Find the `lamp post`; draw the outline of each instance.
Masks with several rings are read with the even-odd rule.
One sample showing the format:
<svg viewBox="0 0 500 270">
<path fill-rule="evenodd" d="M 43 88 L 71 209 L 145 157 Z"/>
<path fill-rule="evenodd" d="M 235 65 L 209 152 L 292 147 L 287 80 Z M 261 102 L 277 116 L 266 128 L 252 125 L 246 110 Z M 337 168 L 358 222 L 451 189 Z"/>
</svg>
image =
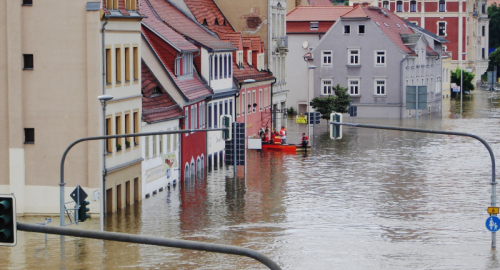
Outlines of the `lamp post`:
<svg viewBox="0 0 500 270">
<path fill-rule="evenodd" d="M 247 85 L 248 83 L 252 83 L 256 81 L 253 79 L 247 79 L 242 82 L 245 84 L 244 92 L 245 90 L 245 99 L 244 101 L 245 103 L 243 107 L 245 111 L 244 120 L 244 131 L 245 143 L 244 147 L 245 149 L 244 172 L 245 178 L 246 180 L 247 170 L 247 116 L 248 112 L 247 105 L 248 102 Z"/>
<path fill-rule="evenodd" d="M 312 116 L 311 118 L 310 111 L 310 91 L 313 86 L 314 81 L 313 80 L 313 70 L 316 69 L 316 66 L 312 65 L 310 66 L 308 66 L 309 72 L 309 80 L 308 78 L 309 84 L 308 88 L 307 103 L 307 127 L 308 131 L 307 132 L 309 140 L 310 138 L 310 123 Z"/>
<path fill-rule="evenodd" d="M 104 209 L 105 211 L 104 205 L 105 185 L 107 173 L 106 166 L 106 154 L 107 156 L 106 141 L 108 140 L 102 140 L 103 144 L 102 148 L 103 152 L 103 165 L 102 176 L 100 186 L 101 191 L 99 196 L 100 200 L 100 230 L 104 232 Z M 98 98 L 102 105 L 103 109 L 102 115 L 103 125 L 103 135 L 106 135 L 106 110 L 107 102 L 113 99 L 113 96 L 109 95 L 100 95 L 102 96 L 98 96 Z"/>
<path fill-rule="evenodd" d="M 460 91 L 461 103 L 461 107 L 460 114 L 462 118 L 463 97 L 463 93 L 464 89 L 463 84 L 463 66 L 462 62 L 463 60 L 463 56 L 467 54 L 468 53 L 462 53 L 461 56 L 460 61 L 461 77 L 460 82 L 461 80 Z"/>
</svg>

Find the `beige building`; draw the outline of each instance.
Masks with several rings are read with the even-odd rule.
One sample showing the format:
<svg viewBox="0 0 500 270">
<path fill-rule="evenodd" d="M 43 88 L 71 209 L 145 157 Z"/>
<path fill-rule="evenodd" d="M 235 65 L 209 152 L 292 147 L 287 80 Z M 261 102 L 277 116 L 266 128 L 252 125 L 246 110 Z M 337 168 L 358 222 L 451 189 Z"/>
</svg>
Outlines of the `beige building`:
<svg viewBox="0 0 500 270">
<path fill-rule="evenodd" d="M 74 0 L 70 1 L 46 0 L 42 1 L 23 0 L 19 1 L 3 1 L 0 5 L 0 39 L 4 45 L 0 47 L 0 156 L 0 193 L 14 193 L 17 199 L 17 214 L 59 214 L 59 200 L 60 162 L 65 149 L 74 141 L 84 137 L 103 135 L 102 108 L 97 96 L 104 94 L 114 95 L 114 100 L 107 106 L 106 115 L 109 134 L 131 132 L 134 125 L 139 126 L 141 107 L 140 66 L 140 26 L 141 16 L 133 10 L 138 8 L 133 1 L 113 0 L 107 2 L 121 4 L 127 9 L 108 11 L 100 1 Z M 89 196 L 91 213 L 98 213 L 100 209 L 100 186 L 103 168 L 103 143 L 96 141 L 78 143 L 68 153 L 64 167 L 65 175 L 65 202 L 73 201 L 69 195 L 79 184 Z M 141 150 L 137 144 L 127 148 L 122 138 L 122 150 L 118 151 L 113 140 L 108 143 L 107 168 L 109 172 L 107 186 L 109 212 L 133 202 L 134 194 L 140 193 L 140 183 L 140 170 Z M 105 14 L 109 17 L 106 27 L 106 86 L 103 90 L 102 28 Z M 68 209 L 75 204 L 68 204 Z"/>
</svg>

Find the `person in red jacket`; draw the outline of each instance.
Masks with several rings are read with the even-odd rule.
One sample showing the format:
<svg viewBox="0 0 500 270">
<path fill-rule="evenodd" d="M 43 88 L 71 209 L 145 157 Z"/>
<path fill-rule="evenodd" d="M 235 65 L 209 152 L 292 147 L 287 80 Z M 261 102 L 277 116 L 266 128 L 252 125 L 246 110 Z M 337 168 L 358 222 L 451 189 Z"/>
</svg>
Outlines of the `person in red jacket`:
<svg viewBox="0 0 500 270">
<path fill-rule="evenodd" d="M 309 138 L 307 137 L 305 133 L 303 133 L 302 136 L 301 145 L 305 148 L 306 148 L 309 142 Z"/>
</svg>

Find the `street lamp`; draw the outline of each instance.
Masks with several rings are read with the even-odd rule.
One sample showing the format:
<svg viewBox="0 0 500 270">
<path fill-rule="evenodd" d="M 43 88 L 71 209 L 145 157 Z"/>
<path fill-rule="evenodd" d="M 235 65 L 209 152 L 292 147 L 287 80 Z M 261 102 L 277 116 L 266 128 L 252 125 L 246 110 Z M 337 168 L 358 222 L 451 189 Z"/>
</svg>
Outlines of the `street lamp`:
<svg viewBox="0 0 500 270">
<path fill-rule="evenodd" d="M 460 61 L 461 77 L 461 84 L 460 89 L 461 97 L 460 95 L 461 99 L 461 112 L 460 110 L 461 117 L 462 117 L 463 97 L 463 93 L 464 89 L 463 84 L 463 67 L 462 62 L 464 54 L 465 55 L 467 55 L 467 53 L 462 53 L 461 56 Z"/>
<path fill-rule="evenodd" d="M 99 198 L 100 198 L 100 230 L 104 232 L 104 204 L 105 186 L 107 173 L 106 166 L 106 154 L 107 156 L 106 141 L 108 140 L 102 140 L 103 144 L 102 148 L 103 152 L 103 165 L 102 176 L 100 186 L 101 190 Z M 107 102 L 113 99 L 113 96 L 109 95 L 100 95 L 97 99 L 101 102 L 103 109 L 102 117 L 103 123 L 103 135 L 106 135 L 106 118 L 105 120 Z"/>
<path fill-rule="evenodd" d="M 307 121 L 308 137 L 310 140 L 310 123 L 312 116 L 311 118 L 310 111 L 310 91 L 312 87 L 313 89 L 313 84 L 314 82 L 312 76 L 313 78 L 313 70 L 316 69 L 316 66 L 312 65 L 310 66 L 308 66 L 309 72 L 309 80 L 308 78 L 309 84 L 308 88 L 307 107 Z"/>
<path fill-rule="evenodd" d="M 247 84 L 249 83 L 253 83 L 256 81 L 253 79 L 247 79 L 242 82 L 245 84 L 244 92 L 245 90 L 245 96 L 244 105 L 242 106 L 244 111 L 245 111 L 244 120 L 244 125 L 245 147 L 245 151 L 244 170 L 245 178 L 246 180 L 247 168 L 247 113 L 248 115 L 247 106 L 247 102 L 248 98 L 247 91 Z M 235 161 L 235 165 L 236 167 L 236 163 Z"/>
</svg>

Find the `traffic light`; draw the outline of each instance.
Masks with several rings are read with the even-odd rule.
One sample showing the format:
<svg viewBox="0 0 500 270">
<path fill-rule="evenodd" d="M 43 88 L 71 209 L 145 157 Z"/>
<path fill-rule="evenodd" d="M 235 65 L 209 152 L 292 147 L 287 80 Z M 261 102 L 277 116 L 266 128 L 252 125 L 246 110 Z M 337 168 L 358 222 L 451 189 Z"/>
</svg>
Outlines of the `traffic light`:
<svg viewBox="0 0 500 270">
<path fill-rule="evenodd" d="M 231 139 L 231 135 L 232 123 L 231 119 L 232 120 L 230 115 L 221 115 L 220 119 L 221 127 L 224 128 L 228 128 L 228 130 L 223 130 L 222 133 L 222 139 L 226 141 L 232 140 Z"/>
<path fill-rule="evenodd" d="M 342 137 L 342 127 L 343 126 L 339 125 L 330 124 L 330 135 L 331 139 L 341 139 Z M 330 122 L 342 122 L 342 114 L 336 113 L 331 113 L 330 116 Z"/>
<path fill-rule="evenodd" d="M 78 220 L 79 222 L 83 222 L 88 218 L 90 218 L 90 215 L 87 213 L 91 210 L 86 206 L 90 204 L 88 201 L 82 201 L 79 207 L 78 212 Z"/>
<path fill-rule="evenodd" d="M 16 220 L 15 197 L 12 195 L 0 195 L 0 246 L 15 246 L 17 242 L 17 224 Z"/>
</svg>

